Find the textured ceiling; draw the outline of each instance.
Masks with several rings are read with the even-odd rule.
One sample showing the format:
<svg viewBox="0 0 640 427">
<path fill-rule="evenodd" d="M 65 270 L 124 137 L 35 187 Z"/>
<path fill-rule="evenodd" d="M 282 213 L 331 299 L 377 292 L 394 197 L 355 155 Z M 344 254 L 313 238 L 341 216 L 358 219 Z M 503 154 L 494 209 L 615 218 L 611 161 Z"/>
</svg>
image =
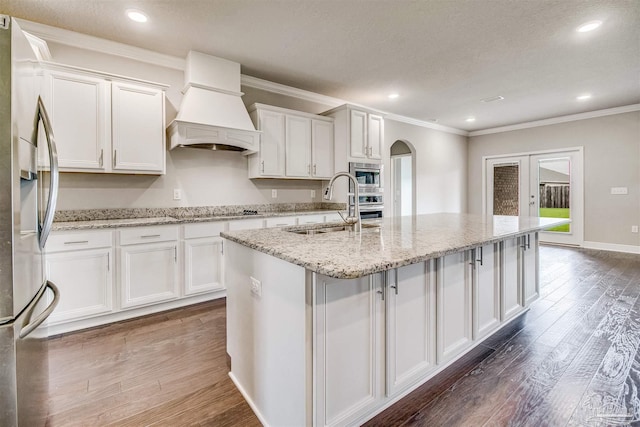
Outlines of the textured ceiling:
<svg viewBox="0 0 640 427">
<path fill-rule="evenodd" d="M 640 103 L 640 0 L 429 0 L 415 1 L 393 0 L 288 0 L 0 0 L 0 12 L 38 22 L 181 57 L 191 49 L 240 62 L 244 74 L 369 106 L 381 110 L 421 120 L 434 120 L 443 125 L 471 131 L 559 116 Z M 124 17 L 124 10 L 133 7 L 146 11 L 150 19 L 146 25 L 136 24 Z M 576 33 L 575 28 L 584 22 L 598 19 L 604 22 L 601 28 L 589 33 Z M 480 99 L 502 95 L 505 100 L 482 104 Z M 592 99 L 578 103 L 575 98 L 584 93 L 592 93 Z M 400 93 L 398 100 L 388 100 L 389 92 Z M 469 116 L 477 117 L 474 123 L 464 121 Z"/>
</svg>

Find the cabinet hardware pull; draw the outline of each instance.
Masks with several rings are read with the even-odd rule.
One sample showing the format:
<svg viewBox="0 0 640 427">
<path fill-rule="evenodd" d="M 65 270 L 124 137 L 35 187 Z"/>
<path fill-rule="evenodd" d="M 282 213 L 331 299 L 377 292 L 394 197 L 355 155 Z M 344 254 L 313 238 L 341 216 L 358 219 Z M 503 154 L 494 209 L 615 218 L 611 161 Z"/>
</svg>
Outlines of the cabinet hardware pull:
<svg viewBox="0 0 640 427">
<path fill-rule="evenodd" d="M 224 239 L 221 243 L 221 254 L 224 255 Z"/>
<path fill-rule="evenodd" d="M 142 238 L 156 238 L 162 236 L 159 234 L 155 234 L 153 235 L 145 235 L 139 236 Z"/>
<path fill-rule="evenodd" d="M 68 241 L 64 242 L 65 245 L 78 244 L 86 244 L 90 241 L 86 240 L 82 240 L 84 241 Z"/>
<path fill-rule="evenodd" d="M 264 172 L 264 161 L 261 161 L 261 170 L 263 174 Z"/>
<path fill-rule="evenodd" d="M 475 260 L 480 263 L 481 266 L 483 266 L 483 247 L 481 247 L 483 246 L 479 247 L 480 256 L 480 260 Z"/>
<path fill-rule="evenodd" d="M 174 246 L 174 262 L 177 262 L 177 246 Z"/>
<path fill-rule="evenodd" d="M 313 175 L 316 175 L 317 173 L 317 168 L 315 163 L 313 166 Z"/>
<path fill-rule="evenodd" d="M 99 167 L 103 167 L 103 161 L 104 149 L 101 149 L 101 151 L 99 159 Z"/>
<path fill-rule="evenodd" d="M 527 249 L 528 249 L 532 248 L 530 246 L 530 236 L 532 235 L 528 234 L 526 236 L 526 242 L 527 240 L 526 246 L 527 244 Z"/>
<path fill-rule="evenodd" d="M 113 163 L 113 167 L 116 167 L 117 165 L 117 150 L 114 150 Z"/>
<path fill-rule="evenodd" d="M 110 252 L 107 252 L 107 270 L 110 271 Z"/>
</svg>

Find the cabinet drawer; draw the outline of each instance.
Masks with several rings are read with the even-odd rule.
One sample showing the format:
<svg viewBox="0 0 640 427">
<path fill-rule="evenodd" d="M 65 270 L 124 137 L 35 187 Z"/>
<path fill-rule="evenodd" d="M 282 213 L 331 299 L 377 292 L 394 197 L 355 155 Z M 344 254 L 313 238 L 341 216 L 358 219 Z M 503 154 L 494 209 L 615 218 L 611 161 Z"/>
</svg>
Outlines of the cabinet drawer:
<svg viewBox="0 0 640 427">
<path fill-rule="evenodd" d="M 168 241 L 177 240 L 178 238 L 178 226 L 157 226 L 155 227 L 139 227 L 123 229 L 119 230 L 120 244 L 121 246 L 127 245 L 147 243 Z"/>
<path fill-rule="evenodd" d="M 92 249 L 112 246 L 112 231 L 86 231 L 84 232 L 55 232 L 50 235 L 47 241 L 46 248 L 46 253 L 84 249 Z"/>
<path fill-rule="evenodd" d="M 313 224 L 324 223 L 325 219 L 324 215 L 304 215 L 306 216 L 301 216 L 298 218 L 298 222 L 300 225 L 307 224 Z"/>
<path fill-rule="evenodd" d="M 256 229 L 263 228 L 263 223 L 264 223 L 263 219 L 250 219 L 246 220 L 229 221 L 229 230 L 232 231 L 237 230 L 241 230 Z"/>
<path fill-rule="evenodd" d="M 215 237 L 225 230 L 226 222 L 207 222 L 205 223 L 188 224 L 184 225 L 184 238 L 187 239 L 196 238 L 211 237 Z"/>
<path fill-rule="evenodd" d="M 265 222 L 266 223 L 266 227 L 276 227 L 296 225 L 297 220 L 296 217 L 276 217 L 274 218 L 267 218 Z"/>
</svg>

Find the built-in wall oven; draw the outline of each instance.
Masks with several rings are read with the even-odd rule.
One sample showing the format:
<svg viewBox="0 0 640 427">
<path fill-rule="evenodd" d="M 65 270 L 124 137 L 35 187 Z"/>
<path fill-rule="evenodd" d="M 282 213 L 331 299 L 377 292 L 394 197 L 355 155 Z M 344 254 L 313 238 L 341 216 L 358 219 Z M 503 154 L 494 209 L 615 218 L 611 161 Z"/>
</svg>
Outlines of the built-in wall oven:
<svg viewBox="0 0 640 427">
<path fill-rule="evenodd" d="M 356 179 L 358 185 L 360 213 L 362 219 L 383 218 L 384 205 L 382 165 L 373 163 L 359 163 L 351 162 L 349 166 L 349 171 Z M 350 182 L 349 195 L 351 205 L 354 201 L 354 192 L 353 183 Z"/>
</svg>

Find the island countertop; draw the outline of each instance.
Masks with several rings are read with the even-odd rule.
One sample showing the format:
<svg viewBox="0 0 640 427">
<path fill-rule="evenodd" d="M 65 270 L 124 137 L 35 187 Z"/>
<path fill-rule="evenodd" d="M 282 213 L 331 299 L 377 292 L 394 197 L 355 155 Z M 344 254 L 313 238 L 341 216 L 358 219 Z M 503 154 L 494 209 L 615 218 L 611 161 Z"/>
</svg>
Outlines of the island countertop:
<svg viewBox="0 0 640 427">
<path fill-rule="evenodd" d="M 361 233 L 343 231 L 309 235 L 290 232 L 310 227 L 291 227 L 225 232 L 220 235 L 229 240 L 303 267 L 311 271 L 335 278 L 346 279 L 356 278 L 457 252 L 570 222 L 568 219 L 504 216 L 485 217 L 480 215 L 445 213 L 386 218 L 380 221 L 380 228 L 363 228 Z"/>
</svg>

